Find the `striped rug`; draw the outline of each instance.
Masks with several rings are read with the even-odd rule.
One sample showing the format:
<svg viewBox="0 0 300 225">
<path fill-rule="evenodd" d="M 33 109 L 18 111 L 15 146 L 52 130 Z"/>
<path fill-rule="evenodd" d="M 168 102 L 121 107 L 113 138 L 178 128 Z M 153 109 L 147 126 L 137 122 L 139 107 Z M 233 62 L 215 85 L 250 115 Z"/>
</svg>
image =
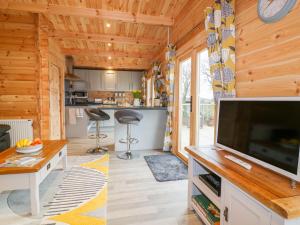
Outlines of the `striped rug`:
<svg viewBox="0 0 300 225">
<path fill-rule="evenodd" d="M 108 166 L 108 155 L 104 155 L 99 159 L 89 162 L 80 164 L 79 166 L 74 166 L 65 172 L 63 181 L 59 186 L 58 190 L 51 201 L 45 206 L 47 210 L 42 221 L 41 225 L 105 225 L 106 223 L 107 188 Z"/>
</svg>

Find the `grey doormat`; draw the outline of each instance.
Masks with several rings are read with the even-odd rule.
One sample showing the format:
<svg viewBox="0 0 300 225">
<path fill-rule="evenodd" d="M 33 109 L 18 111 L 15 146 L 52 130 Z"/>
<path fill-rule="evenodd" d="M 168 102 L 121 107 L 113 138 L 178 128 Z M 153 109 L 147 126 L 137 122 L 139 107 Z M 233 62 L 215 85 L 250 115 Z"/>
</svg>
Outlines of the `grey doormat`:
<svg viewBox="0 0 300 225">
<path fill-rule="evenodd" d="M 175 156 L 171 154 L 166 154 L 164 155 L 156 155 L 144 156 L 145 159 L 153 175 L 158 182 L 172 181 L 179 180 L 187 179 L 188 169 L 187 171 L 187 166 L 179 159 Z"/>
</svg>

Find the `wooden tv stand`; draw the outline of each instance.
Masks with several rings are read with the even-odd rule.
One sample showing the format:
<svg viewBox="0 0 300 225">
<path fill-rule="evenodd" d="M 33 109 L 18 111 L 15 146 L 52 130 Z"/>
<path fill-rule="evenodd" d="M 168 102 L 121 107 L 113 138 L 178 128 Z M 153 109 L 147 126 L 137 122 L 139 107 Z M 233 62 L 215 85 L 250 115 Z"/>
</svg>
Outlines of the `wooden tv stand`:
<svg viewBox="0 0 300 225">
<path fill-rule="evenodd" d="M 205 217 L 196 208 L 194 204 L 191 200 L 193 195 L 203 194 L 208 198 L 220 209 L 221 218 L 220 225 L 300 225 L 300 184 L 296 184 L 295 190 L 291 186 L 290 179 L 276 173 L 252 162 L 242 159 L 252 165 L 252 169 L 248 170 L 233 162 L 224 157 L 229 154 L 239 157 L 224 150 L 216 150 L 204 148 L 192 147 L 187 147 L 186 150 L 189 154 L 189 207 L 197 212 L 205 224 L 209 224 Z M 207 173 L 207 171 L 211 171 L 221 178 L 221 195 L 219 197 L 198 178 L 199 174 Z"/>
</svg>

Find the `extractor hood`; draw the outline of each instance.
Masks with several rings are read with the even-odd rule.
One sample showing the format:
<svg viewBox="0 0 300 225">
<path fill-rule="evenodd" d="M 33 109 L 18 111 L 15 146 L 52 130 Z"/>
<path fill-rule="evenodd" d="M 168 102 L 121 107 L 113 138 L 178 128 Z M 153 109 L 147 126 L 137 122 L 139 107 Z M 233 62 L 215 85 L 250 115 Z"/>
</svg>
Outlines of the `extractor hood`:
<svg viewBox="0 0 300 225">
<path fill-rule="evenodd" d="M 65 60 L 66 64 L 66 68 L 65 79 L 68 80 L 80 80 L 82 79 L 78 76 L 74 74 L 73 69 L 74 64 L 74 60 L 72 56 L 66 56 Z"/>
</svg>

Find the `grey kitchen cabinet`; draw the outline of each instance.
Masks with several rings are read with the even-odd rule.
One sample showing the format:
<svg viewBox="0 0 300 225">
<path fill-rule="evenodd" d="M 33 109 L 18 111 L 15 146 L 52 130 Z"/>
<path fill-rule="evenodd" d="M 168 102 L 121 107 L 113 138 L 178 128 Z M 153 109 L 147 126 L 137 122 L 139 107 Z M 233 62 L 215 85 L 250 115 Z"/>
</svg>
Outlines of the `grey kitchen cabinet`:
<svg viewBox="0 0 300 225">
<path fill-rule="evenodd" d="M 86 89 L 89 91 L 126 91 L 141 90 L 142 84 L 142 77 L 143 73 L 139 71 L 115 71 L 95 70 L 79 69 L 75 69 L 74 73 L 80 77 L 81 79 L 85 81 L 86 85 Z"/>
<path fill-rule="evenodd" d="M 141 90 L 142 88 L 142 74 L 143 76 L 142 72 L 138 71 L 132 71 L 131 74 L 131 90 Z"/>
<path fill-rule="evenodd" d="M 87 70 L 88 72 L 88 76 L 89 90 L 92 91 L 98 91 L 103 89 L 102 75 L 102 71 L 98 70 Z"/>
<path fill-rule="evenodd" d="M 131 86 L 131 72 L 129 71 L 118 71 L 117 74 L 117 90 L 120 91 L 129 91 Z"/>
<path fill-rule="evenodd" d="M 102 89 L 104 89 L 106 91 L 115 91 L 117 87 L 116 82 L 117 84 L 117 76 L 115 71 L 104 71 L 102 76 L 102 80 L 103 84 Z"/>
</svg>

